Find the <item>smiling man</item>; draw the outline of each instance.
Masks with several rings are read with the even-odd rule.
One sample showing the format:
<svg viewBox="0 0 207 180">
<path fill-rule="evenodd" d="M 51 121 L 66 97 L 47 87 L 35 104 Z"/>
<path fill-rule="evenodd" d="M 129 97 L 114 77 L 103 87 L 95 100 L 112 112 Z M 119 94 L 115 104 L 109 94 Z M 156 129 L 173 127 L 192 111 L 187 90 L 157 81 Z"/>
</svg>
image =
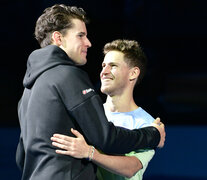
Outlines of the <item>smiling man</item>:
<svg viewBox="0 0 207 180">
<path fill-rule="evenodd" d="M 147 59 L 138 42 L 131 40 L 122 40 L 118 39 L 106 44 L 104 47 L 104 52 L 105 56 L 102 65 L 102 70 L 100 74 L 101 82 L 101 92 L 107 95 L 107 99 L 104 105 L 106 115 L 109 121 L 114 123 L 116 126 L 123 127 L 130 129 L 138 128 L 142 128 L 146 126 L 150 126 L 154 119 L 151 115 L 135 103 L 133 96 L 133 91 L 136 83 L 140 82 L 145 74 Z M 155 153 L 154 149 L 145 149 L 133 151 L 124 156 L 110 155 L 102 154 L 94 147 L 87 144 L 81 134 L 75 130 L 71 130 L 77 138 L 70 137 L 58 134 L 51 138 L 54 146 L 64 149 L 62 150 L 56 150 L 57 153 L 69 155 L 78 158 L 89 158 L 100 167 L 97 176 L 99 180 L 141 180 L 149 162 Z"/>
<path fill-rule="evenodd" d="M 92 162 L 71 157 L 56 154 L 53 146 L 50 141 L 50 137 L 55 133 L 61 133 L 67 135 L 73 135 L 69 130 L 72 128 L 76 129 L 83 133 L 87 141 L 105 152 L 112 153 L 124 153 L 136 149 L 148 147 L 162 147 L 164 144 L 164 127 L 156 125 L 140 130 L 134 130 L 130 131 L 125 129 L 115 127 L 112 123 L 108 123 L 100 97 L 96 94 L 87 74 L 77 66 L 84 65 L 87 61 L 87 49 L 92 46 L 87 37 L 86 22 L 85 13 L 82 8 L 73 7 L 62 5 L 55 5 L 46 9 L 37 21 L 35 31 L 35 36 L 39 43 L 41 48 L 32 52 L 28 58 L 27 69 L 23 82 L 25 88 L 21 99 L 18 105 L 18 113 L 21 129 L 20 140 L 18 145 L 16 157 L 17 163 L 22 171 L 22 180 L 80 180 L 84 179 L 93 180 L 96 178 L 96 167 Z"/>
</svg>

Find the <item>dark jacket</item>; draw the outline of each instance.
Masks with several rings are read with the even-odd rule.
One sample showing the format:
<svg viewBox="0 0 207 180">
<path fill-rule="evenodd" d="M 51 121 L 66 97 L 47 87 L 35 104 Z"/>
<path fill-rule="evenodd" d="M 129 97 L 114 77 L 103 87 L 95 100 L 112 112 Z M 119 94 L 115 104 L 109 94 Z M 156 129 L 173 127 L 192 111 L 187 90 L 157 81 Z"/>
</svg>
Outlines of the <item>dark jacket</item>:
<svg viewBox="0 0 207 180">
<path fill-rule="evenodd" d="M 156 147 L 160 139 L 160 135 L 157 129 L 152 127 L 130 131 L 125 129 L 116 127 L 107 121 L 100 97 L 95 92 L 86 72 L 77 67 L 62 49 L 54 45 L 50 45 L 33 52 L 29 57 L 27 64 L 27 70 L 23 82 L 25 89 L 18 105 L 18 112 L 21 130 L 20 139 L 17 150 L 16 158 L 18 166 L 22 169 L 22 180 L 79 180 L 86 179 L 91 180 L 95 179 L 96 167 L 90 162 L 84 159 L 77 159 L 69 156 L 61 155 L 55 153 L 56 148 L 51 145 L 50 137 L 55 133 L 59 133 L 72 136 L 70 129 L 73 128 L 83 133 L 87 142 L 106 153 L 125 153 L 139 148 Z"/>
</svg>

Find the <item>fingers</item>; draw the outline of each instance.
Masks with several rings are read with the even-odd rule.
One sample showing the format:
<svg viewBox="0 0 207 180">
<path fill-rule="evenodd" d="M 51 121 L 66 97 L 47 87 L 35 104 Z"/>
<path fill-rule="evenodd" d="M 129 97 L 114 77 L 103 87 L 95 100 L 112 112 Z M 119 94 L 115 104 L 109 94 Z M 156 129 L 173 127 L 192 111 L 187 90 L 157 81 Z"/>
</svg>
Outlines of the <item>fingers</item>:
<svg viewBox="0 0 207 180">
<path fill-rule="evenodd" d="M 56 153 L 59 154 L 66 155 L 70 155 L 71 157 L 71 153 L 68 151 L 59 150 L 55 150 Z"/>
<path fill-rule="evenodd" d="M 90 146 L 87 144 L 84 138 L 81 133 L 80 133 L 72 128 L 71 127 L 71 132 L 77 137 L 72 137 L 60 134 L 54 134 L 52 138 L 51 136 L 52 144 L 52 145 L 58 148 L 55 152 L 59 154 L 65 155 L 69 155 L 76 158 L 84 158 L 88 157 L 88 150 Z"/>
<path fill-rule="evenodd" d="M 153 121 L 159 121 L 160 123 L 160 118 L 158 117 Z"/>
<path fill-rule="evenodd" d="M 71 130 L 71 131 L 76 137 L 83 138 L 82 134 L 80 134 L 76 129 L 75 131 L 72 127 Z"/>
<path fill-rule="evenodd" d="M 76 136 L 78 137 L 72 137 L 60 134 L 54 134 L 52 138 L 51 136 L 52 144 L 52 145 L 61 149 L 69 151 L 69 150 L 73 150 L 76 145 L 77 145 L 79 141 L 85 141 L 83 137 L 78 131 L 73 129 L 74 128 L 71 128 L 71 132 Z M 67 153 L 61 151 L 61 154 Z"/>
<path fill-rule="evenodd" d="M 159 117 L 157 117 L 153 122 L 152 124 L 155 124 L 159 126 L 163 125 L 164 127 L 164 125 L 161 121 Z"/>
<path fill-rule="evenodd" d="M 159 130 L 160 134 L 160 141 L 158 145 L 159 148 L 162 148 L 164 146 L 165 142 L 166 133 L 165 130 L 165 126 L 160 120 L 160 118 L 157 118 L 153 121 L 152 126 L 153 126 L 157 128 Z"/>
<path fill-rule="evenodd" d="M 65 135 L 59 134 L 55 133 L 57 134 L 53 134 L 53 138 L 54 137 L 65 140 L 70 142 L 74 140 L 74 137 L 67 136 Z M 74 128 L 71 128 L 71 132 L 77 137 L 83 138 L 82 134 L 78 132 L 79 131 L 72 129 Z"/>
<path fill-rule="evenodd" d="M 58 154 L 67 155 L 75 157 L 74 154 L 76 152 L 74 148 L 74 144 L 72 143 L 70 143 L 61 139 L 60 139 L 53 137 L 50 139 L 53 140 L 52 145 L 60 149 L 56 149 L 55 152 Z"/>
<path fill-rule="evenodd" d="M 63 138 L 56 136 L 57 137 L 53 137 L 55 136 L 51 137 L 51 139 L 53 142 L 57 142 L 57 143 L 66 145 L 72 143 L 74 138 L 67 139 L 69 138 L 66 139 L 63 139 Z"/>
<path fill-rule="evenodd" d="M 61 149 L 65 150 L 69 150 L 70 149 L 70 145 L 69 144 L 65 144 L 56 142 L 52 142 L 52 145 Z"/>
<path fill-rule="evenodd" d="M 160 123 L 160 118 L 158 117 L 152 122 L 159 125 Z"/>
<path fill-rule="evenodd" d="M 59 154 L 73 156 L 74 158 L 74 153 L 71 149 L 70 151 L 68 150 L 66 151 L 58 149 L 59 150 L 55 150 L 56 153 Z"/>
<path fill-rule="evenodd" d="M 61 139 L 69 142 L 73 141 L 74 137 L 72 137 L 60 134 L 53 134 L 53 137 Z"/>
<path fill-rule="evenodd" d="M 161 124 L 159 127 L 161 128 L 160 133 L 161 137 L 160 142 L 158 146 L 160 148 L 162 148 L 164 146 L 165 140 L 166 135 L 165 128 L 164 124 Z"/>
</svg>

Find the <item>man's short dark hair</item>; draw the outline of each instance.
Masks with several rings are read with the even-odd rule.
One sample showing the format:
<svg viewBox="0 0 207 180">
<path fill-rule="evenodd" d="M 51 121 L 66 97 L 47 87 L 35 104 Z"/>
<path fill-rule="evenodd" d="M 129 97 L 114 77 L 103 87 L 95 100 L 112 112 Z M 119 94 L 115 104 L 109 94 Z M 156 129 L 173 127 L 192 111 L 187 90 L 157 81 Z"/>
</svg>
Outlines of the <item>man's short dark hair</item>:
<svg viewBox="0 0 207 180">
<path fill-rule="evenodd" d="M 86 23 L 88 22 L 85 11 L 81 8 L 77 8 L 76 6 L 67 6 L 63 4 L 57 4 L 50 7 L 46 8 L 43 13 L 38 19 L 36 23 L 35 32 L 35 37 L 39 43 L 41 47 L 44 47 L 52 43 L 52 39 L 51 36 L 54 31 L 58 31 L 64 35 L 65 35 L 67 30 L 73 26 L 72 19 L 78 19 Z"/>
</svg>

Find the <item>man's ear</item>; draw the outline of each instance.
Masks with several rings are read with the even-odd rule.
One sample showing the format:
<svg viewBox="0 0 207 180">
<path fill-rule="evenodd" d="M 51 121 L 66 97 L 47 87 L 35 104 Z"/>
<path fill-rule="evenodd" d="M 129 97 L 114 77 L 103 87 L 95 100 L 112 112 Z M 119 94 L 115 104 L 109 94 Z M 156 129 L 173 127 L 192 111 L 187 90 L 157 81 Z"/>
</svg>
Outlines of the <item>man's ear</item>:
<svg viewBox="0 0 207 180">
<path fill-rule="evenodd" d="M 132 69 L 131 67 L 130 74 L 130 78 L 129 76 L 130 80 L 131 81 L 137 79 L 140 73 L 140 69 L 137 67 L 133 67 Z"/>
<path fill-rule="evenodd" d="M 58 45 L 56 46 L 61 46 L 62 44 L 62 34 L 60 32 L 56 31 L 55 30 L 52 34 L 52 40 L 53 44 Z"/>
</svg>

